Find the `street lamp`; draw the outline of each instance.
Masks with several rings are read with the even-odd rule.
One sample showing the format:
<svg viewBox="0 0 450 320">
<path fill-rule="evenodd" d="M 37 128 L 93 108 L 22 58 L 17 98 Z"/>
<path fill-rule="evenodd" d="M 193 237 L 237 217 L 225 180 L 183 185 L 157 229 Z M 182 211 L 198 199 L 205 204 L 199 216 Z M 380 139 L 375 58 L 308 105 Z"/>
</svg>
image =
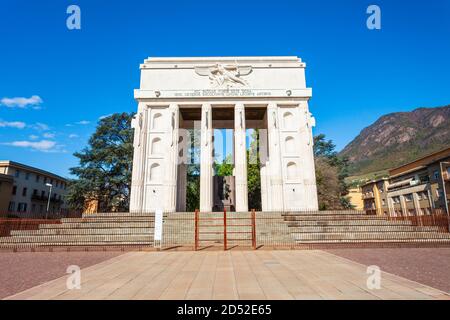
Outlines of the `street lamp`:
<svg viewBox="0 0 450 320">
<path fill-rule="evenodd" d="M 47 205 L 46 215 L 46 219 L 48 219 L 48 214 L 50 202 L 51 195 L 52 189 L 52 184 L 48 183 L 46 183 L 46 186 L 50 188 L 49 191 L 49 193 Z"/>
</svg>

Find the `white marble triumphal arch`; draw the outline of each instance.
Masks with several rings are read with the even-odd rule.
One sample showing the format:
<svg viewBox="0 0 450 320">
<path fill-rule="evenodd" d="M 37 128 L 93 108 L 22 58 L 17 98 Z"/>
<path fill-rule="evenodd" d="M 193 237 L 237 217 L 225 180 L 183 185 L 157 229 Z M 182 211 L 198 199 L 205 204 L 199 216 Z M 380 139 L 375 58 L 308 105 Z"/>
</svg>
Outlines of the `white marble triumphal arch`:
<svg viewBox="0 0 450 320">
<path fill-rule="evenodd" d="M 211 211 L 213 206 L 213 128 L 234 128 L 234 151 L 235 211 L 249 211 L 247 193 L 246 128 L 260 129 L 259 153 L 260 157 L 261 195 L 262 211 L 297 211 L 318 209 L 313 153 L 312 127 L 314 119 L 308 109 L 308 103 L 312 90 L 306 87 L 305 74 L 305 64 L 298 57 L 208 57 L 204 58 L 148 58 L 140 65 L 141 73 L 140 89 L 135 90 L 135 98 L 138 102 L 138 111 L 132 123 L 134 130 L 134 151 L 130 212 L 150 212 L 160 209 L 166 212 L 186 211 L 186 165 L 190 140 L 185 129 L 196 128 L 200 130 L 200 211 Z"/>
</svg>

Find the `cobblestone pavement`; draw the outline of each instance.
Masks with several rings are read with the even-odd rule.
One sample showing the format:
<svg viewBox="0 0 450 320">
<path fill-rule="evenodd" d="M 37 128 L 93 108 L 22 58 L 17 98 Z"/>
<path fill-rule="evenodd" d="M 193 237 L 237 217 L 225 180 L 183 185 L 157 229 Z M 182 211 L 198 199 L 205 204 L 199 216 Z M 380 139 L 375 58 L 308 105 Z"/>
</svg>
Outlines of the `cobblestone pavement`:
<svg viewBox="0 0 450 320">
<path fill-rule="evenodd" d="M 0 252 L 0 299 L 5 297 L 65 275 L 68 265 L 78 265 L 81 269 L 101 262 L 122 254 L 122 252 L 23 252 L 19 253 L 9 252 Z"/>
<path fill-rule="evenodd" d="M 437 289 L 387 273 L 382 273 L 381 289 L 369 289 L 367 285 L 368 275 L 366 266 L 324 251 L 314 250 L 286 250 L 232 251 L 136 252 L 130 252 L 92 266 L 83 269 L 81 273 L 81 289 L 69 290 L 66 285 L 67 275 L 24 291 L 9 298 L 14 299 L 395 299 L 450 299 L 449 295 Z"/>
<path fill-rule="evenodd" d="M 342 249 L 326 250 L 329 252 L 354 261 L 367 265 L 377 265 L 384 271 L 415 281 L 422 283 L 441 290 L 450 294 L 450 248 L 381 248 L 379 249 Z"/>
</svg>

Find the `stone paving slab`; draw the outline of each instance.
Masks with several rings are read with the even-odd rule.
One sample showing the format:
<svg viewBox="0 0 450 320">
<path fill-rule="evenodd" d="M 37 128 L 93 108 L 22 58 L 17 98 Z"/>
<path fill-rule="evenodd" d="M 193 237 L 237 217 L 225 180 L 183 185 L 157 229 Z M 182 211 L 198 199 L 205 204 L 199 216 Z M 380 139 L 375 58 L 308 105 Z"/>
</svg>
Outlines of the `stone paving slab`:
<svg viewBox="0 0 450 320">
<path fill-rule="evenodd" d="M 67 290 L 66 285 L 66 276 L 19 293 L 7 299 L 205 299 L 390 299 L 450 299 L 449 295 L 437 289 L 387 273 L 382 272 L 381 289 L 368 289 L 366 283 L 368 275 L 366 266 L 326 252 L 317 250 L 299 251 L 225 251 L 175 252 L 132 252 L 81 270 L 81 290 Z"/>
</svg>

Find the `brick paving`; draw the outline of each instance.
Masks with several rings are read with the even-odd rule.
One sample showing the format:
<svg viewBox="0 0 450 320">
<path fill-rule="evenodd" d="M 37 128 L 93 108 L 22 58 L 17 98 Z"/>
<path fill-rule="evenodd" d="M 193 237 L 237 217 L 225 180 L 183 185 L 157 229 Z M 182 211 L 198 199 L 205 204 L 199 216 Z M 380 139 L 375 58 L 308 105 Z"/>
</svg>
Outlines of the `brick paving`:
<svg viewBox="0 0 450 320">
<path fill-rule="evenodd" d="M 450 293 L 450 248 L 383 248 L 375 249 L 340 249 L 326 250 L 329 252 L 365 265 L 377 265 L 384 271 L 415 281 L 419 282 L 446 292 Z"/>
<path fill-rule="evenodd" d="M 66 286 L 67 275 L 27 290 L 8 298 L 13 299 L 385 299 L 449 299 L 450 296 L 441 291 L 419 283 L 387 273 L 382 274 L 381 289 L 371 289 L 367 287 L 367 268 L 363 265 L 324 251 L 314 250 L 286 250 L 232 251 L 200 251 L 130 252 L 81 270 L 81 290 L 68 290 Z"/>
<path fill-rule="evenodd" d="M 71 265 L 78 265 L 81 269 L 94 265 L 124 253 L 121 252 L 16 252 L 0 252 L 0 299 L 60 277 L 66 274 L 67 267 Z"/>
</svg>

